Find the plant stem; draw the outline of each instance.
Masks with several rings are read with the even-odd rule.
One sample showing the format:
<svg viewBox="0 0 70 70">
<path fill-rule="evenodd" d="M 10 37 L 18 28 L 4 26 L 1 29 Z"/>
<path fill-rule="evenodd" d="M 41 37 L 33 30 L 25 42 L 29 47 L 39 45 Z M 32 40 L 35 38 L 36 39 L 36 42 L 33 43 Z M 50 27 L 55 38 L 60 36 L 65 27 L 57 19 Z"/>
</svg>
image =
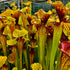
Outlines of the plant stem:
<svg viewBox="0 0 70 70">
<path fill-rule="evenodd" d="M 21 70 L 20 67 L 20 65 L 18 53 L 18 48 L 16 51 L 16 59 L 17 69 L 20 70 Z"/>
<path fill-rule="evenodd" d="M 8 70 L 11 70 L 10 63 L 8 61 Z"/>
<path fill-rule="evenodd" d="M 39 55 L 39 61 L 41 64 L 42 66 L 45 59 L 45 45 L 47 37 L 46 29 L 42 26 L 41 26 L 39 30 L 39 53 L 40 57 Z"/>
<path fill-rule="evenodd" d="M 21 10 L 23 7 L 23 0 L 21 0 Z"/>
<path fill-rule="evenodd" d="M 32 9 L 31 3 L 29 9 Z M 29 12 L 30 14 L 30 16 L 32 16 L 31 11 Z"/>
<path fill-rule="evenodd" d="M 47 43 L 46 52 L 46 70 L 49 70 L 50 64 L 50 57 L 52 45 L 52 39 L 47 39 Z"/>
<path fill-rule="evenodd" d="M 57 52 L 57 57 L 56 55 L 57 61 L 56 59 L 57 63 L 55 66 L 55 70 L 58 70 L 58 67 L 60 63 L 60 59 L 62 52 L 61 53 L 59 49 Z"/>
<path fill-rule="evenodd" d="M 6 37 L 2 35 L 0 38 L 1 43 L 3 52 L 5 57 L 6 55 L 7 57 L 6 46 Z"/>
<path fill-rule="evenodd" d="M 50 63 L 50 70 L 54 70 L 54 62 L 57 49 L 59 45 L 59 43 L 62 33 L 62 26 L 60 25 L 58 26 L 54 26 L 54 27 L 53 40 L 51 52 Z"/>
<path fill-rule="evenodd" d="M 19 54 L 20 59 L 19 57 L 20 63 L 20 69 L 22 70 L 22 55 L 23 43 L 21 40 L 18 40 L 18 44 Z"/>
<path fill-rule="evenodd" d="M 27 70 L 29 70 L 29 66 L 28 62 L 27 51 L 25 50 L 23 50 L 25 59 Z"/>
</svg>

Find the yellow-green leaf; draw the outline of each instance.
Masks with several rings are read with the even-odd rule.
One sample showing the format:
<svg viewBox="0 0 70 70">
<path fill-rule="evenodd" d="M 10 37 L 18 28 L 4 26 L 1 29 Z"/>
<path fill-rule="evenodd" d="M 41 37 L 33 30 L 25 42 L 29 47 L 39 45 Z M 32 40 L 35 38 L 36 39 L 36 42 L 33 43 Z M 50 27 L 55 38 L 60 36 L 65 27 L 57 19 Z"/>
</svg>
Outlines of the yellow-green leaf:
<svg viewBox="0 0 70 70">
<path fill-rule="evenodd" d="M 7 57 L 5 56 L 0 56 L 0 68 L 4 65 L 7 59 Z"/>
<path fill-rule="evenodd" d="M 15 6 L 15 2 L 14 2 L 10 4 L 12 5 L 10 6 Z"/>
<path fill-rule="evenodd" d="M 20 15 L 18 23 L 19 25 L 23 25 L 22 16 Z"/>
<path fill-rule="evenodd" d="M 37 63 L 35 63 L 31 65 L 32 70 L 42 70 L 42 68 L 41 64 Z"/>
<path fill-rule="evenodd" d="M 7 40 L 7 44 L 10 45 L 15 45 L 17 43 L 16 39 L 9 39 L 11 40 Z"/>
<path fill-rule="evenodd" d="M 10 26 L 6 26 L 4 29 L 3 34 L 5 35 L 9 35 L 11 32 L 10 28 L 8 27 Z"/>
<path fill-rule="evenodd" d="M 15 29 L 13 33 L 13 37 L 18 37 L 16 38 L 24 36 L 28 34 L 28 31 L 24 29 L 21 30 Z"/>
<path fill-rule="evenodd" d="M 20 10 L 22 12 L 26 12 L 26 9 L 28 9 L 28 7 L 25 7 Z"/>
<path fill-rule="evenodd" d="M 11 70 L 18 70 L 17 67 L 15 67 Z"/>
</svg>

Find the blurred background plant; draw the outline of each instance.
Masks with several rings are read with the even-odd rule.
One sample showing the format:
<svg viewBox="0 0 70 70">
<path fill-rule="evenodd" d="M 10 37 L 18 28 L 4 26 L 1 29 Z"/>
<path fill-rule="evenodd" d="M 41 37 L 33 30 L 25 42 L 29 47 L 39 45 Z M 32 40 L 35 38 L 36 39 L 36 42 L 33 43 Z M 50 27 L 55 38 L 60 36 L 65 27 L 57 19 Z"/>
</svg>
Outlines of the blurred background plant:
<svg viewBox="0 0 70 70">
<path fill-rule="evenodd" d="M 68 65 L 70 54 L 70 25 L 69 21 L 70 15 L 70 8 L 69 3 L 65 5 L 60 1 L 57 1 L 53 2 L 50 0 L 48 0 L 46 4 L 53 8 L 47 10 L 47 12 L 46 12 L 42 9 L 40 9 L 32 15 L 31 11 L 32 7 L 32 2 L 28 1 L 29 2 L 22 2 L 21 4 L 21 8 L 18 8 L 16 2 L 11 3 L 9 7 L 3 12 L 0 15 L 0 47 L 0 51 L 1 51 L 0 55 L 1 55 L 0 57 L 1 61 L 0 59 L 1 64 L 0 69 L 2 70 L 4 67 L 7 70 L 12 70 L 10 69 L 17 70 L 35 70 L 60 70 L 69 69 L 70 65 L 69 63 Z M 5 61 L 1 60 L 5 58 Z M 22 7 L 25 6 L 24 8 Z M 39 0 L 38 2 L 40 2 Z"/>
</svg>

